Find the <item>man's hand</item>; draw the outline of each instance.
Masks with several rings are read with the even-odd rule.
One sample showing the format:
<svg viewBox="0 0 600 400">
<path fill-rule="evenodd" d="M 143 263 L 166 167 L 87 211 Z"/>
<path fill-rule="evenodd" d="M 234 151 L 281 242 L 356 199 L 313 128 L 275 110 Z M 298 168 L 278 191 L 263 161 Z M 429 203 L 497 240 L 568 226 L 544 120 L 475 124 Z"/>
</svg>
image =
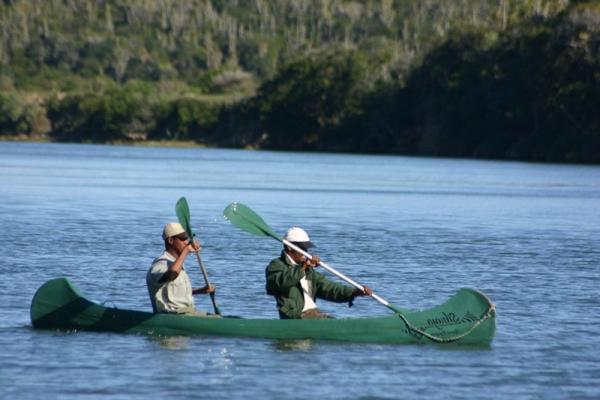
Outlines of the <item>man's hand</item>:
<svg viewBox="0 0 600 400">
<path fill-rule="evenodd" d="M 214 293 L 216 292 L 216 288 L 214 285 L 210 284 L 211 285 L 205 286 L 203 287 L 198 289 L 194 289 L 192 292 L 194 295 L 199 294 L 209 294 Z"/>
<path fill-rule="evenodd" d="M 201 250 L 201 246 L 199 241 L 197 239 L 193 239 L 195 240 L 189 242 L 185 248 L 186 251 L 189 252 L 198 252 Z"/>
<path fill-rule="evenodd" d="M 371 296 L 373 293 L 372 289 L 365 285 L 363 286 L 363 290 L 358 289 L 354 289 L 353 293 L 351 294 L 355 297 L 362 296 Z"/>
<path fill-rule="evenodd" d="M 191 250 L 195 252 L 201 250 L 201 246 L 199 241 L 196 239 L 195 239 L 188 245 L 191 246 Z"/>
<path fill-rule="evenodd" d="M 307 258 L 303 261 L 302 271 L 305 271 L 310 268 L 316 268 L 320 264 L 320 260 L 319 256 L 313 255 L 311 259 Z"/>
</svg>

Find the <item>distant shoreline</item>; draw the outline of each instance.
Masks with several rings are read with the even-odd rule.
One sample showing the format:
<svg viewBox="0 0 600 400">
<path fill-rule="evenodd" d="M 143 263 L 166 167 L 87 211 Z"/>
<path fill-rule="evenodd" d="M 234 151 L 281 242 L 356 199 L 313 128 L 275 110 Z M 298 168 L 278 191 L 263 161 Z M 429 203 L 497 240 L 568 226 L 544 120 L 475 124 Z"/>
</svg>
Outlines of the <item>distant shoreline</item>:
<svg viewBox="0 0 600 400">
<path fill-rule="evenodd" d="M 203 148 L 210 148 L 216 146 L 210 146 L 192 141 L 161 140 L 142 140 L 103 142 L 66 142 L 54 141 L 45 136 L 31 137 L 27 135 L 8 135 L 6 136 L 0 136 L 0 142 L 20 142 L 43 143 L 84 144 L 107 145 L 124 146 L 147 147 L 157 147 L 190 148 L 194 147 Z"/>
<path fill-rule="evenodd" d="M 598 166 L 598 163 L 547 161 L 521 159 L 489 158 L 467 157 L 468 156 L 459 157 L 441 156 L 414 154 L 378 153 L 372 153 L 366 152 L 362 153 L 338 151 L 304 150 L 297 150 L 271 149 L 256 147 L 239 147 L 208 145 L 197 143 L 193 141 L 185 141 L 167 140 L 163 141 L 153 140 L 138 140 L 106 142 L 69 142 L 53 141 L 45 137 L 29 137 L 26 135 L 11 135 L 7 136 L 0 136 L 0 142 L 46 143 L 67 144 L 94 145 L 140 147 L 157 148 L 161 147 L 168 148 L 193 148 L 216 149 L 228 149 L 285 152 L 313 153 L 318 154 L 336 154 L 359 155 L 379 156 L 418 157 L 429 158 L 486 161 L 526 163 L 553 164 L 562 165 L 575 165 Z"/>
</svg>

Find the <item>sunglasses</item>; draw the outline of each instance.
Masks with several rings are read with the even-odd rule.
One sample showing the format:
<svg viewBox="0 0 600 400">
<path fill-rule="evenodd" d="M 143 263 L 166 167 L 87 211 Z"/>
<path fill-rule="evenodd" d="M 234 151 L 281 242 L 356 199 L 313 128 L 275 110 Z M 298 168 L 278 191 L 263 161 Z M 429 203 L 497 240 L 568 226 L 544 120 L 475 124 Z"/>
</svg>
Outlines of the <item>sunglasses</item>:
<svg viewBox="0 0 600 400">
<path fill-rule="evenodd" d="M 185 235 L 186 236 L 175 236 L 175 238 L 181 241 L 187 242 L 188 240 L 189 242 L 189 236 Z"/>
</svg>

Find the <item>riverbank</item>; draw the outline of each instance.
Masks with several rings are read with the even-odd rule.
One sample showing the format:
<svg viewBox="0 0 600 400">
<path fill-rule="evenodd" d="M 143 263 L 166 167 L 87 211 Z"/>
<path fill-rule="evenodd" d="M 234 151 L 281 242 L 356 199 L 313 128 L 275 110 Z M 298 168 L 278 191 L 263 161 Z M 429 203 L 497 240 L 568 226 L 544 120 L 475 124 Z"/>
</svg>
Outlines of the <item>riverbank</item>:
<svg viewBox="0 0 600 400">
<path fill-rule="evenodd" d="M 234 148 L 246 150 L 258 151 L 263 150 L 284 152 L 289 151 L 304 153 L 320 153 L 353 155 L 362 154 L 387 156 L 391 155 L 413 157 L 419 157 L 419 155 L 411 154 L 368 153 L 336 151 L 302 150 L 274 150 L 252 145 L 240 146 L 225 146 L 209 145 L 188 140 L 119 140 L 101 143 L 95 142 L 66 142 L 54 141 L 46 136 L 42 136 L 30 137 L 26 135 L 9 135 L 7 136 L 0 136 L 0 142 L 48 143 L 63 144 L 103 145 L 110 146 L 120 146 L 156 148 L 199 148 L 230 149 Z M 551 164 L 566 164 L 595 165 L 599 162 L 565 162 L 530 160 L 513 160 L 501 158 L 464 157 L 458 156 L 441 156 L 435 157 L 428 156 L 429 158 L 452 159 L 475 160 L 500 161 L 516 161 L 540 163 Z"/>
<path fill-rule="evenodd" d="M 212 147 L 189 140 L 181 141 L 155 140 L 132 140 L 130 141 L 122 140 L 102 143 L 84 142 L 72 142 L 70 143 L 87 144 L 96 144 L 120 146 L 151 147 L 187 148 L 205 148 Z M 44 143 L 66 143 L 64 142 L 58 142 L 52 140 L 46 136 L 41 136 L 29 137 L 31 136 L 20 134 L 22 135 L 8 135 L 0 136 L 0 142 L 21 142 Z"/>
</svg>

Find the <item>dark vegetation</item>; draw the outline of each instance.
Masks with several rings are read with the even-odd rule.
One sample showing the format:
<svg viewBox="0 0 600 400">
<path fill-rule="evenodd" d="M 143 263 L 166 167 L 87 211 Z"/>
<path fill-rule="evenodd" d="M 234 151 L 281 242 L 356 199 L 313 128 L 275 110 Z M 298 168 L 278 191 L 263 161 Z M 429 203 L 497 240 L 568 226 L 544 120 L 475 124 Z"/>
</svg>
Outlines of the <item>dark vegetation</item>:
<svg viewBox="0 0 600 400">
<path fill-rule="evenodd" d="M 302 0 L 286 2 L 267 1 L 201 0 L 128 1 L 112 0 L 16 0 L 0 2 L 0 136 L 98 143 L 156 140 L 193 141 L 211 146 L 377 153 L 592 163 L 600 163 L 600 1 L 538 0 L 459 0 L 446 3 L 432 0 Z"/>
</svg>

